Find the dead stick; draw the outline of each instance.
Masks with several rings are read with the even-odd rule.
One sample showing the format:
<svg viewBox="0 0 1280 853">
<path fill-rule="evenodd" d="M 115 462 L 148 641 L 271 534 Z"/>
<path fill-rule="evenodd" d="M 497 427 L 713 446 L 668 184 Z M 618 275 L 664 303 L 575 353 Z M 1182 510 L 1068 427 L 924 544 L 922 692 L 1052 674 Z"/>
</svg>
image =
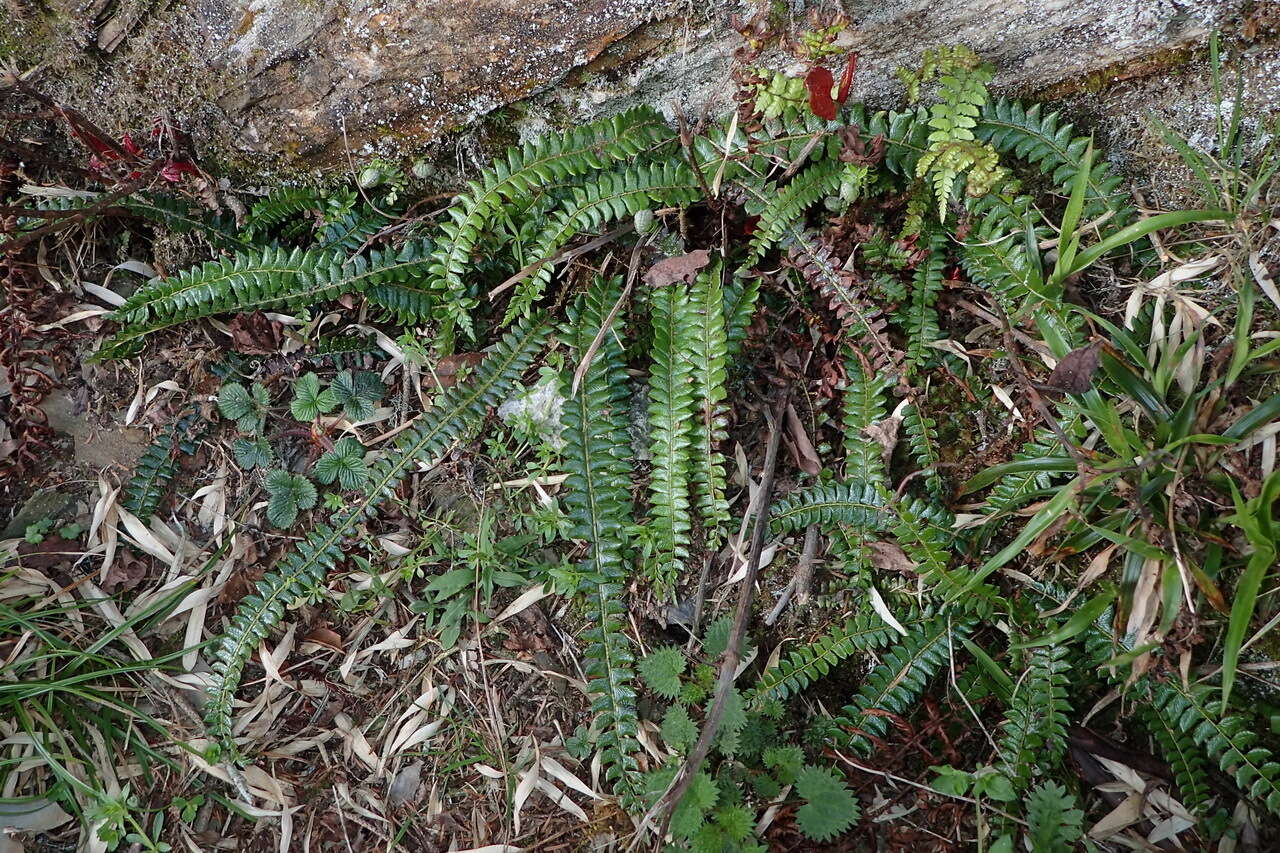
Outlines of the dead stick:
<svg viewBox="0 0 1280 853">
<path fill-rule="evenodd" d="M 721 664 L 715 697 L 705 718 L 699 739 L 684 763 L 677 782 L 653 809 L 666 809 L 660 836 L 665 836 L 672 812 L 689 788 L 700 766 L 709 753 L 727 704 L 727 698 L 732 686 L 739 663 L 767 529 L 778 451 L 783 428 L 782 421 L 790 399 L 790 387 L 783 393 L 770 419 L 770 435 L 760 485 L 760 504 L 754 522 L 745 576 L 742 580 L 730 640 Z"/>
</svg>

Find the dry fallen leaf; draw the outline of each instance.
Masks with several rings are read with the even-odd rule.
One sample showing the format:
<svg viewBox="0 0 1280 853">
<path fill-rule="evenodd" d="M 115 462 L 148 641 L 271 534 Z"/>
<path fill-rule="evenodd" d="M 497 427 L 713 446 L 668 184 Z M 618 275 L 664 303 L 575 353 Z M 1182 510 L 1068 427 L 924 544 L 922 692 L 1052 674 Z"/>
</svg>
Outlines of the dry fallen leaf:
<svg viewBox="0 0 1280 853">
<path fill-rule="evenodd" d="M 895 571 L 907 574 L 915 574 L 917 565 L 897 544 L 889 542 L 875 541 L 868 543 L 871 563 L 877 569 L 888 571 Z"/>
<path fill-rule="evenodd" d="M 697 273 L 709 264 L 709 254 L 707 250 L 697 250 L 687 254 L 666 259 L 655 264 L 645 273 L 644 281 L 655 288 L 669 286 L 677 282 L 690 282 Z"/>
<path fill-rule="evenodd" d="M 1100 344 L 1096 343 L 1068 352 L 1052 371 L 1046 383 L 1050 388 L 1071 394 L 1083 394 L 1092 388 L 1092 379 L 1100 364 Z"/>
</svg>

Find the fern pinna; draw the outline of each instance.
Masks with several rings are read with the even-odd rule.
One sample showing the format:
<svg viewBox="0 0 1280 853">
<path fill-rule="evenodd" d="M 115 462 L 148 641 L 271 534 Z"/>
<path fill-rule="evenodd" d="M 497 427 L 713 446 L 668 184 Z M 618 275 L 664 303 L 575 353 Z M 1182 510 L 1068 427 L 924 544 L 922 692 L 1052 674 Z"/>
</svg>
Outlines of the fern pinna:
<svg viewBox="0 0 1280 853">
<path fill-rule="evenodd" d="M 638 721 L 635 702 L 633 655 L 626 635 L 623 590 L 628 577 L 625 558 L 628 545 L 626 537 L 631 521 L 631 467 L 629 453 L 629 392 L 620 342 L 621 320 L 615 317 L 601 340 L 575 397 L 570 395 L 571 379 L 563 382 L 567 398 L 562 415 L 566 482 L 565 505 L 570 538 L 584 542 L 588 551 L 578 567 L 583 576 L 581 595 L 587 600 L 588 622 L 585 663 L 595 720 L 593 727 L 607 777 L 625 791 L 633 784 L 638 749 Z M 619 280 L 597 280 L 572 307 L 562 333 L 577 359 L 586 358 L 621 292 Z"/>
<path fill-rule="evenodd" d="M 387 454 L 371 466 L 362 494 L 326 524 L 317 524 L 255 587 L 255 592 L 242 599 L 230 624 L 213 649 L 213 681 L 205 711 L 208 729 L 219 750 L 229 757 L 238 756 L 233 727 L 233 700 L 244 666 L 261 641 L 283 617 L 286 608 L 313 593 L 344 556 L 343 544 L 356 534 L 356 530 L 420 463 L 436 458 L 469 432 L 490 408 L 504 400 L 541 349 L 548 332 L 540 317 L 533 317 L 511 330 L 488 354 L 469 381 L 446 390 L 431 409 L 421 415 L 416 425 L 398 436 Z"/>
</svg>

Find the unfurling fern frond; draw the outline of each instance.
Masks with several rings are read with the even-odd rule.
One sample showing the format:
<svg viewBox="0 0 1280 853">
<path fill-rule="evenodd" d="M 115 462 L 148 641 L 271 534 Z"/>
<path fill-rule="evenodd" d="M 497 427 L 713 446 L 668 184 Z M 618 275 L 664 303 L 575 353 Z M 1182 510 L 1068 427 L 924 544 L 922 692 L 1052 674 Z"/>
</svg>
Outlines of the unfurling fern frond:
<svg viewBox="0 0 1280 853">
<path fill-rule="evenodd" d="M 764 201 L 763 205 L 747 204 L 748 212 L 760 216 L 750 241 L 744 267 L 752 267 L 787 233 L 802 225 L 806 211 L 826 195 L 833 193 L 839 188 L 844 171 L 840 162 L 822 161 L 803 170 L 783 186 L 771 182 L 763 187 L 756 198 Z"/>
<path fill-rule="evenodd" d="M 541 266 L 518 285 L 506 313 L 507 322 L 528 312 L 551 280 L 557 251 L 578 233 L 630 216 L 653 205 L 674 206 L 691 204 L 700 198 L 699 185 L 689 166 L 682 161 L 669 160 L 660 164 L 631 166 L 599 174 L 595 180 L 573 190 L 572 198 L 552 214 L 537 238 L 529 255 L 541 261 Z"/>
<path fill-rule="evenodd" d="M 1150 706 L 1140 705 L 1138 710 L 1159 749 L 1158 756 L 1171 768 L 1179 799 L 1193 815 L 1204 812 L 1212 798 L 1210 772 L 1204 752 L 1188 733 L 1177 727 L 1171 716 Z"/>
<path fill-rule="evenodd" d="M 341 251 L 265 249 L 205 263 L 173 277 L 156 281 L 140 289 L 110 316 L 123 327 L 103 345 L 96 358 L 121 358 L 137 351 L 145 334 L 177 324 L 222 313 L 299 309 L 349 293 L 361 293 L 378 284 L 403 283 L 422 274 L 427 260 L 420 244 L 410 243 L 398 251 L 391 249 L 375 251 L 368 257 L 349 258 Z"/>
<path fill-rule="evenodd" d="M 470 313 L 477 301 L 464 277 L 471 264 L 471 253 L 497 213 L 506 206 L 519 207 L 540 190 L 569 179 L 610 168 L 613 164 L 630 160 L 674 137 L 660 115 L 649 108 L 641 107 L 555 135 L 542 136 L 519 147 L 512 147 L 475 181 L 469 183 L 470 192 L 457 197 L 447 212 L 452 219 L 441 224 L 441 236 L 430 266 L 431 288 L 458 329 L 471 336 Z M 537 297 L 522 300 L 522 312 Z M 534 256 L 546 258 L 551 252 Z"/>
<path fill-rule="evenodd" d="M 1026 673 L 1017 683 L 1001 728 L 999 747 L 1004 760 L 1005 772 L 1019 791 L 1030 785 L 1034 776 L 1048 772 L 1059 762 L 1065 751 L 1069 712 L 1068 685 L 1071 665 L 1068 659 L 1068 648 L 1064 643 L 1032 648 L 1026 652 Z"/>
<path fill-rule="evenodd" d="M 692 458 L 690 474 L 709 549 L 717 546 L 722 527 L 730 518 L 726 489 L 725 459 L 719 445 L 727 439 L 727 417 L 725 409 L 728 350 L 722 281 L 723 263 L 718 259 L 697 276 L 689 294 L 689 312 L 694 325 L 692 361 L 694 385 L 694 412 L 690 421 Z"/>
<path fill-rule="evenodd" d="M 698 333 L 696 312 L 686 285 L 676 284 L 651 290 L 651 319 L 653 330 L 652 357 L 649 391 L 649 417 L 652 464 L 649 487 L 651 508 L 648 526 L 654 539 L 653 578 L 660 595 L 668 595 L 674 588 L 688 556 L 691 529 L 689 488 L 695 453 L 695 435 L 689 427 L 694 416 L 695 342 Z"/>
<path fill-rule="evenodd" d="M 770 514 L 770 524 L 775 533 L 792 532 L 815 523 L 825 528 L 834 525 L 848 525 L 856 528 L 870 530 L 880 529 L 887 517 L 884 494 L 875 484 L 851 481 L 823 484 L 792 493 L 775 505 Z"/>
<path fill-rule="evenodd" d="M 1276 814 L 1280 814 L 1280 766 L 1269 749 L 1255 745 L 1259 738 L 1256 728 L 1251 722 L 1224 709 L 1220 698 L 1221 690 L 1216 686 L 1201 684 L 1184 687 L 1175 679 L 1151 685 L 1152 708 L 1169 722 L 1170 727 L 1189 736 L 1221 770 L 1235 780 L 1241 791 Z"/>
<path fill-rule="evenodd" d="M 413 428 L 400 433 L 384 457 L 372 465 L 362 494 L 352 499 L 350 506 L 325 524 L 317 524 L 255 587 L 255 592 L 243 598 L 225 633 L 212 647 L 212 683 L 205 711 L 208 730 L 217 747 L 233 758 L 237 753 L 232 725 L 233 700 L 245 665 L 262 640 L 281 619 L 286 608 L 314 592 L 323 579 L 344 557 L 343 544 L 355 534 L 358 526 L 373 515 L 378 505 L 392 495 L 402 481 L 422 463 L 437 458 L 482 419 L 486 411 L 506 398 L 543 345 L 548 330 L 535 317 L 509 332 L 489 353 L 468 382 L 452 387 L 439 397 L 432 409 L 421 415 Z"/>
<path fill-rule="evenodd" d="M 599 747 L 607 778 L 627 791 L 636 771 L 638 723 L 635 701 L 633 654 L 624 631 L 625 613 L 622 598 L 627 576 L 625 564 L 626 532 L 631 523 L 631 465 L 628 453 L 630 398 L 620 338 L 622 322 L 619 316 L 603 340 L 584 376 L 576 397 L 566 399 L 562 415 L 563 457 L 566 474 L 565 511 L 570 526 L 568 537 L 586 542 L 586 556 L 578 566 L 584 577 L 582 592 L 587 601 L 589 625 L 586 635 L 589 644 L 584 656 Z M 596 281 L 571 309 L 563 333 L 578 360 L 587 352 L 620 294 L 619 280 Z"/>
<path fill-rule="evenodd" d="M 848 479 L 868 483 L 883 483 L 886 478 L 883 445 L 867 433 L 869 429 L 887 417 L 886 393 L 894 384 L 891 376 L 875 371 L 860 349 L 850 347 L 845 356 L 846 387 L 842 397 L 842 422 L 846 455 L 845 472 Z"/>
<path fill-rule="evenodd" d="M 946 259 L 946 249 L 950 239 L 944 231 L 935 228 L 926 232 L 921 241 L 921 247 L 928 253 L 915 269 L 909 302 L 900 312 L 902 325 L 907 333 L 906 355 L 907 363 L 914 369 L 921 369 L 929 366 L 938 359 L 939 351 L 930 344 L 942 337 L 936 304 L 943 287 Z"/>
<path fill-rule="evenodd" d="M 972 625 L 967 622 L 955 622 L 945 617 L 938 617 L 911 632 L 884 656 L 881 662 L 867 676 L 852 702 L 843 708 L 839 722 L 849 729 L 849 746 L 867 754 L 873 750 L 872 738 L 884 736 L 889 727 L 889 720 L 881 714 L 869 712 L 881 711 L 899 715 L 907 713 L 928 682 L 949 661 L 951 644 L 956 643 L 968 635 Z"/>
<path fill-rule="evenodd" d="M 901 636 L 877 614 L 863 613 L 851 618 L 841 625 L 834 626 L 808 643 L 799 646 L 776 664 L 762 673 L 754 688 L 755 701 L 760 702 L 771 699 L 783 700 L 807 688 L 810 684 L 827 675 L 833 666 L 859 651 L 872 651 L 886 646 Z M 898 621 L 909 631 L 932 620 L 932 616 L 913 610 Z"/>
<path fill-rule="evenodd" d="M 137 462 L 134 473 L 124 488 L 122 505 L 141 520 L 148 521 L 156 511 L 178 469 L 179 455 L 192 456 L 196 451 L 197 431 L 202 432 L 203 421 L 193 413 L 179 419 L 173 427 L 150 445 Z"/>
</svg>

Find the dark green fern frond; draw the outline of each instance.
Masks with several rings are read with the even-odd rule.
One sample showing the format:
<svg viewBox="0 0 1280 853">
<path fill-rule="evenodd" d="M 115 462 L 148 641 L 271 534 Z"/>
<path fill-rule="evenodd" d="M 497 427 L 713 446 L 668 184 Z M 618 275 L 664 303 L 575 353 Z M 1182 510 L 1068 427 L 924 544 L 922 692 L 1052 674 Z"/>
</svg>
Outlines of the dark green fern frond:
<svg viewBox="0 0 1280 853">
<path fill-rule="evenodd" d="M 718 545 L 721 528 L 730 518 L 726 489 L 725 459 L 719 445 L 727 439 L 727 417 L 725 409 L 728 350 L 722 281 L 723 265 L 718 259 L 698 275 L 689 293 L 689 308 L 694 327 L 692 359 L 694 387 L 694 412 L 690 421 L 692 458 L 690 473 L 708 547 Z"/>
<path fill-rule="evenodd" d="M 1235 780 L 1241 792 L 1280 815 L 1280 764 L 1275 761 L 1271 750 L 1255 745 L 1260 738 L 1255 725 L 1243 718 L 1223 711 L 1220 688 L 1199 683 L 1185 689 L 1175 678 L 1164 682 L 1151 684 L 1152 708 L 1167 721 L 1173 729 L 1189 736 L 1219 768 Z"/>
<path fill-rule="evenodd" d="M 937 300 L 942 291 L 949 237 L 943 230 L 934 228 L 922 235 L 921 247 L 928 253 L 916 268 L 911 290 L 909 304 L 901 310 L 901 323 L 907 333 L 906 352 L 907 363 L 916 370 L 931 366 L 936 360 L 940 352 L 930 344 L 942 337 L 936 306 Z"/>
<path fill-rule="evenodd" d="M 971 229 L 960 245 L 961 264 L 972 280 L 994 293 L 1008 314 L 1013 318 L 1047 304 L 1057 304 L 1057 295 L 1046 285 L 1038 243 L 1049 234 L 1031 196 L 1019 195 L 1009 198 L 1000 193 L 994 192 L 982 197 L 969 199 L 967 204 Z"/>
<path fill-rule="evenodd" d="M 682 161 L 668 160 L 658 164 L 642 164 L 602 173 L 586 185 L 574 188 L 572 198 L 551 215 L 530 252 L 530 256 L 543 261 L 539 269 L 519 284 L 506 313 L 507 322 L 528 312 L 541 295 L 552 278 L 555 253 L 578 233 L 630 216 L 653 205 L 672 206 L 691 204 L 700 198 L 700 187 L 690 168 Z"/>
<path fill-rule="evenodd" d="M 376 250 L 369 256 L 346 257 L 345 252 L 271 248 L 208 262 L 167 279 L 160 280 L 143 287 L 110 316 L 123 327 L 98 351 L 97 358 L 116 358 L 135 353 L 145 335 L 170 326 L 222 313 L 301 309 L 346 293 L 360 293 L 377 284 L 402 283 L 421 273 L 427 261 L 420 244 L 411 243 L 399 250 Z"/>
<path fill-rule="evenodd" d="M 660 595 L 667 595 L 673 590 L 687 559 L 691 527 L 689 489 L 695 454 L 695 433 L 690 429 L 695 413 L 695 347 L 699 331 L 696 312 L 687 287 L 679 283 L 651 291 L 651 320 L 653 328 L 652 359 L 649 388 L 649 420 L 652 463 L 649 486 L 651 510 L 648 526 L 653 538 L 653 577 Z"/>
<path fill-rule="evenodd" d="M 298 216 L 303 211 L 321 209 L 324 205 L 324 197 L 320 190 L 313 187 L 301 186 L 283 186 L 273 191 L 253 204 L 244 223 L 245 231 L 251 235 L 262 235 L 279 225 Z"/>
<path fill-rule="evenodd" d="M 941 462 L 935 420 L 923 413 L 916 402 L 902 409 L 902 426 L 911 455 L 924 475 L 923 479 L 929 492 L 935 500 L 943 500 L 945 489 L 940 473 Z"/>
<path fill-rule="evenodd" d="M 1159 748 L 1158 756 L 1171 768 L 1177 788 L 1178 798 L 1193 815 L 1203 813 L 1212 798 L 1210 772 L 1204 752 L 1188 733 L 1179 728 L 1171 715 L 1155 707 L 1143 704 L 1137 709 Z"/>
<path fill-rule="evenodd" d="M 153 516 L 178 469 L 179 456 L 190 456 L 196 452 L 197 433 L 204 422 L 192 413 L 179 419 L 176 424 L 150 445 L 137 462 L 133 475 L 125 486 L 121 504 L 142 521 L 147 521 Z"/>
<path fill-rule="evenodd" d="M 884 483 L 886 476 L 882 445 L 865 431 L 887 417 L 886 393 L 894 384 L 892 376 L 874 372 L 859 351 L 849 347 L 845 356 L 846 385 L 842 398 L 842 422 L 846 455 L 845 472 L 849 479 L 866 483 Z"/>
<path fill-rule="evenodd" d="M 880 664 L 867 675 L 852 702 L 844 707 L 839 722 L 849 730 L 849 746 L 865 754 L 873 750 L 872 738 L 883 737 L 891 723 L 884 715 L 867 712 L 882 711 L 900 715 L 907 714 L 929 681 L 949 661 L 951 645 L 966 637 L 972 628 L 971 623 L 955 621 L 945 617 L 936 618 L 912 631 L 884 656 Z"/>
<path fill-rule="evenodd" d="M 623 320 L 618 316 L 600 344 L 576 397 L 566 399 L 562 416 L 563 457 L 566 474 L 565 510 L 571 539 L 585 541 L 587 552 L 578 567 L 584 576 L 583 590 L 589 622 L 584 666 L 589 682 L 597 741 L 607 777 L 625 791 L 632 785 L 636 769 L 638 722 L 635 701 L 633 654 L 626 633 L 622 595 L 627 576 L 625 564 L 626 533 L 631 523 L 631 466 L 628 449 L 630 398 L 620 338 Z M 562 333 L 578 359 L 588 350 L 621 292 L 620 279 L 595 282 L 571 309 Z"/>
<path fill-rule="evenodd" d="M 359 209 L 346 212 L 339 217 L 325 224 L 316 237 L 315 243 L 318 248 L 338 250 L 353 254 L 361 249 L 372 236 L 376 234 L 390 222 L 388 218 L 368 205 L 362 205 Z"/>
<path fill-rule="evenodd" d="M 471 287 L 464 278 L 472 262 L 471 254 L 496 215 L 505 207 L 518 207 L 543 188 L 630 160 L 672 138 L 672 132 L 658 114 L 648 107 L 641 107 L 573 129 L 561 135 L 548 135 L 507 150 L 505 158 L 496 159 L 492 167 L 484 170 L 477 181 L 469 182 L 469 192 L 457 197 L 448 212 L 451 221 L 441 223 L 439 244 L 433 255 L 431 267 L 432 288 L 458 330 L 472 336 L 470 312 L 477 303 Z M 535 299 L 522 300 L 521 312 Z M 549 257 L 549 252 L 534 255 L 539 258 Z"/>
<path fill-rule="evenodd" d="M 1004 97 L 984 104 L 975 132 L 978 138 L 989 143 L 999 152 L 1036 165 L 1062 190 L 1068 188 L 1080 170 L 1088 143 L 1088 137 L 1072 137 L 1073 125 L 1063 123 L 1057 111 L 1044 115 L 1040 103 L 1027 107 L 1018 102 Z M 1107 225 L 1108 229 L 1121 227 L 1131 221 L 1134 211 L 1130 199 L 1123 189 L 1123 181 L 1104 158 L 1096 158 L 1088 181 L 1082 221 L 1090 221 L 1111 210 L 1116 211 Z"/>
<path fill-rule="evenodd" d="M 735 274 L 723 288 L 724 296 L 723 314 L 726 324 L 726 352 L 731 358 L 739 353 L 751 322 L 760 292 L 761 276 L 746 274 Z"/>
<path fill-rule="evenodd" d="M 789 231 L 802 224 L 806 211 L 824 197 L 836 191 L 840 185 L 843 174 L 842 163 L 827 160 L 804 169 L 783 186 L 771 182 L 764 187 L 760 195 L 765 201 L 764 206 L 748 205 L 748 212 L 760 216 L 750 241 L 744 266 L 752 267 Z"/>
<path fill-rule="evenodd" d="M 217 249 L 239 249 L 248 245 L 250 241 L 238 232 L 235 220 L 228 215 L 213 213 L 207 210 L 193 209 L 185 200 L 171 196 L 160 194 L 141 193 L 120 201 L 120 206 L 137 215 L 161 225 L 175 233 L 200 233 Z"/>
<path fill-rule="evenodd" d="M 212 683 L 205 711 L 207 725 L 213 741 L 230 756 L 236 756 L 232 718 L 234 697 L 244 666 L 263 639 L 283 616 L 285 609 L 311 593 L 344 557 L 344 543 L 355 535 L 359 525 L 373 516 L 376 509 L 420 463 L 437 458 L 482 419 L 488 409 L 505 399 L 544 344 L 547 331 L 539 319 L 530 319 L 507 334 L 489 353 L 468 382 L 452 387 L 441 395 L 431 409 L 420 416 L 414 427 L 399 434 L 385 456 L 372 465 L 363 492 L 327 524 L 319 524 L 255 586 L 255 592 L 242 600 L 227 630 L 212 648 Z"/>
<path fill-rule="evenodd" d="M 799 645 L 776 665 L 762 673 L 754 688 L 755 702 L 762 702 L 770 699 L 785 700 L 826 675 L 836 664 L 860 651 L 872 651 L 887 646 L 901 635 L 885 623 L 881 617 L 873 613 L 861 613 L 832 628 L 805 644 Z M 913 609 L 898 621 L 910 632 L 935 617 Z"/>
<path fill-rule="evenodd" d="M 905 111 L 879 111 L 858 121 L 865 129 L 865 135 L 871 137 L 882 136 L 886 143 L 884 165 L 887 170 L 903 178 L 912 179 L 916 176 L 918 162 L 929 144 L 930 127 L 928 122 L 929 114 L 927 108 L 919 107 Z"/>
<path fill-rule="evenodd" d="M 1054 768 L 1065 753 L 1069 711 L 1068 687 L 1070 666 L 1066 644 L 1050 644 L 1029 649 L 1026 654 L 1026 673 L 1017 681 L 1001 730 L 999 745 L 1006 774 L 1020 791 L 1030 785 L 1034 776 L 1046 774 Z"/>
<path fill-rule="evenodd" d="M 913 561 L 924 583 L 939 597 L 958 610 L 980 616 L 989 616 L 1002 601 L 997 591 L 988 584 L 981 584 L 971 590 L 966 588 L 970 580 L 964 573 L 951 567 L 952 556 L 956 549 L 957 539 L 954 530 L 954 517 L 943 508 L 905 496 L 893 506 L 889 520 L 889 531 L 909 558 Z"/>
<path fill-rule="evenodd" d="M 826 528 L 832 525 L 847 525 L 866 530 L 880 529 L 887 518 L 884 495 L 875 484 L 851 481 L 840 483 L 822 484 L 792 493 L 775 505 L 770 514 L 770 523 L 774 533 L 793 532 L 814 523 Z"/>
</svg>

